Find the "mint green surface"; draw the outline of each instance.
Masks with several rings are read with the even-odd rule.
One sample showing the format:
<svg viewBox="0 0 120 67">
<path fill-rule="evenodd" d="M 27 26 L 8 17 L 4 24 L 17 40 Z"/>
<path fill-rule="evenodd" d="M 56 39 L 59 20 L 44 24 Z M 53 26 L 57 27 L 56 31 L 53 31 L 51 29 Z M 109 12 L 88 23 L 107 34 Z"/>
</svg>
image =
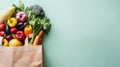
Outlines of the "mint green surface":
<svg viewBox="0 0 120 67">
<path fill-rule="evenodd" d="M 52 25 L 51 29 L 49 33 L 45 38 L 43 43 L 44 51 L 44 67 L 120 67 L 120 0 L 23 0 L 23 2 L 27 5 L 37 4 L 41 5 L 44 9 L 46 13 L 46 14 L 51 20 Z M 16 3 L 19 1 L 15 0 L 0 0 L 3 2 L 0 2 L 1 6 L 0 10 L 1 10 L 7 7 L 12 3 Z"/>
</svg>

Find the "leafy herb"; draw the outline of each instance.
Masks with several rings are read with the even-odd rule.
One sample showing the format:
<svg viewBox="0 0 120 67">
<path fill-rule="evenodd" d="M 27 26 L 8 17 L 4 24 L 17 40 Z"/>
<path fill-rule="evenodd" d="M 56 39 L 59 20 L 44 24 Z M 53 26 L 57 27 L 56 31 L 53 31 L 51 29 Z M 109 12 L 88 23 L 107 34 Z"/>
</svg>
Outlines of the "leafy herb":
<svg viewBox="0 0 120 67">
<path fill-rule="evenodd" d="M 22 1 L 20 0 L 19 1 L 19 7 L 23 12 L 25 7 Z"/>
<path fill-rule="evenodd" d="M 46 17 L 42 19 L 41 19 L 37 17 L 38 18 L 35 17 L 28 23 L 33 26 L 33 36 L 30 42 L 31 43 L 32 43 L 35 37 L 42 28 L 46 34 L 49 32 L 51 26 L 50 21 L 50 19 Z"/>
<path fill-rule="evenodd" d="M 38 18 L 34 18 L 28 23 L 33 26 L 33 35 L 31 40 L 30 43 L 32 43 L 35 37 L 40 30 L 41 28 L 42 30 L 42 26 L 40 22 L 42 21 Z"/>
<path fill-rule="evenodd" d="M 46 17 L 41 20 L 42 27 L 43 25 L 43 29 L 47 35 L 48 31 L 49 32 L 51 26 L 50 19 Z"/>
</svg>

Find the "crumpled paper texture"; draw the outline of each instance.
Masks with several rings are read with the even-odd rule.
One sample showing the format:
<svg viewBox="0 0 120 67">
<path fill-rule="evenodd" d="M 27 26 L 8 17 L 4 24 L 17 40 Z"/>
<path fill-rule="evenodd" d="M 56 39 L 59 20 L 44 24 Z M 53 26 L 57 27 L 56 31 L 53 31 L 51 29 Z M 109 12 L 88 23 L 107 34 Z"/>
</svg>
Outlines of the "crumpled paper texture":
<svg viewBox="0 0 120 67">
<path fill-rule="evenodd" d="M 37 45 L 39 46 L 24 46 L 10 47 L 6 47 L 0 46 L 0 67 L 43 67 L 43 63 L 42 50 L 42 45 Z"/>
</svg>

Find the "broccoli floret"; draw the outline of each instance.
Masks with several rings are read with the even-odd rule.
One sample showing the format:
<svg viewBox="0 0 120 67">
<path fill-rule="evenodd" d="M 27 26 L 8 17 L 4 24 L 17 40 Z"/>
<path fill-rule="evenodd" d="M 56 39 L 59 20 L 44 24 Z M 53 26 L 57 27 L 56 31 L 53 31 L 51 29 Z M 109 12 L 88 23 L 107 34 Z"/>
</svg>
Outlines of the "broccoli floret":
<svg viewBox="0 0 120 67">
<path fill-rule="evenodd" d="M 33 12 L 31 13 L 34 13 L 36 15 L 41 17 L 42 19 L 45 15 L 45 13 L 41 6 L 37 5 L 33 5 L 28 8 Z"/>
</svg>

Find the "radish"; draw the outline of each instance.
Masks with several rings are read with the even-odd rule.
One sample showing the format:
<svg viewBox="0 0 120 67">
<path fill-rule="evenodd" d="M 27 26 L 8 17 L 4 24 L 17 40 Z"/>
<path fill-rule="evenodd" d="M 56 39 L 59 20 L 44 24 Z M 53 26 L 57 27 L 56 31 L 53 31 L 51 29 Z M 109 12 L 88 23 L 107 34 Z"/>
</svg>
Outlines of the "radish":
<svg viewBox="0 0 120 67">
<path fill-rule="evenodd" d="M 8 21 L 6 20 L 13 15 L 15 11 L 15 7 L 13 6 L 10 7 L 4 10 L 0 13 L 0 24 L 6 22 L 4 21 Z"/>
</svg>

